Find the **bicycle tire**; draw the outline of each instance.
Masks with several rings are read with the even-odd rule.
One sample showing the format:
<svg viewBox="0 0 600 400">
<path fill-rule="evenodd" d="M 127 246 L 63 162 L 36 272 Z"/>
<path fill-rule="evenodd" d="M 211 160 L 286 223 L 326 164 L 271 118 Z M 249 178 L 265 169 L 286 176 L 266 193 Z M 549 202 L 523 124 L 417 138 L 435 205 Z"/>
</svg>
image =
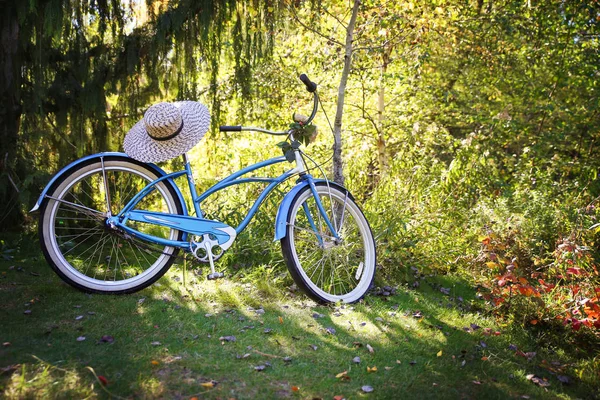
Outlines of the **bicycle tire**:
<svg viewBox="0 0 600 400">
<path fill-rule="evenodd" d="M 332 183 L 318 182 L 315 186 L 322 203 L 341 239 L 337 244 L 320 216 L 311 189 L 307 186 L 298 192 L 292 200 L 287 219 L 286 236 L 281 239 L 282 252 L 289 271 L 296 284 L 311 298 L 320 303 L 330 303 L 339 302 L 354 303 L 363 298 L 371 286 L 375 276 L 376 266 L 376 248 L 371 229 L 362 211 L 345 188 Z M 314 219 L 311 225 L 309 215 Z"/>
<path fill-rule="evenodd" d="M 39 221 L 39 237 L 43 253 L 48 263 L 60 278 L 73 287 L 88 293 L 113 294 L 123 294 L 136 292 L 151 285 L 164 275 L 174 262 L 179 249 L 151 244 L 107 228 L 102 218 L 95 214 L 53 199 L 65 200 L 101 212 L 102 205 L 106 206 L 106 190 L 101 160 L 96 158 L 77 165 L 65 173 L 50 189 L 41 206 Z M 103 159 L 110 196 L 111 211 L 115 214 L 147 183 L 161 177 L 152 169 L 143 163 L 121 156 L 108 156 Z M 146 210 L 150 209 L 183 215 L 183 207 L 171 182 L 163 181 L 137 205 Z M 151 234 L 175 240 L 181 240 L 183 235 L 181 231 L 149 224 L 131 223 L 139 230 L 145 229 Z M 98 274 L 103 272 L 104 276 L 99 280 Z"/>
</svg>

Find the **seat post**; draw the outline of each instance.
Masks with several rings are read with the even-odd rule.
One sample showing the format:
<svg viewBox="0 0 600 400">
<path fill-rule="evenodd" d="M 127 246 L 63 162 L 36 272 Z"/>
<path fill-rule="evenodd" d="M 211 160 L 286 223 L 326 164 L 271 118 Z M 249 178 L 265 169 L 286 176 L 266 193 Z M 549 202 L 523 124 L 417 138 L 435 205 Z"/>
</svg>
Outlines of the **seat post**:
<svg viewBox="0 0 600 400">
<path fill-rule="evenodd" d="M 202 218 L 203 216 L 198 203 L 197 200 L 199 196 L 198 196 L 192 171 L 191 165 L 188 158 L 187 153 L 185 153 L 181 156 L 183 157 L 185 172 L 186 170 L 186 175 L 188 180 L 188 184 L 195 212 L 197 217 Z"/>
</svg>

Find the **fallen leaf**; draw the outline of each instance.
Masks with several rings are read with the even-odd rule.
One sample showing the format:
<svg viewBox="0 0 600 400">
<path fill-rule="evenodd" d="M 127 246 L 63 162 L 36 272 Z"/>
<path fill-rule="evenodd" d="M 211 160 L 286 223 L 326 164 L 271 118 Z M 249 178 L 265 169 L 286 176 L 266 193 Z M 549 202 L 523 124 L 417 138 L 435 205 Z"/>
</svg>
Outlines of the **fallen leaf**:
<svg viewBox="0 0 600 400">
<path fill-rule="evenodd" d="M 287 363 L 291 362 L 292 360 L 292 358 L 288 356 L 284 357 L 283 361 Z"/>
<path fill-rule="evenodd" d="M 297 392 L 299 391 L 299 387 L 297 386 L 292 386 L 291 389 L 293 392 Z"/>
<path fill-rule="evenodd" d="M 347 371 L 343 371 L 343 372 L 337 374 L 336 377 L 337 378 L 339 379 L 340 378 L 346 375 L 347 375 Z"/>
<path fill-rule="evenodd" d="M 337 395 L 333 397 L 333 400 L 344 400 L 344 397 L 340 395 Z"/>
<path fill-rule="evenodd" d="M 160 346 L 161 344 L 162 343 L 158 341 L 154 341 L 150 343 L 152 346 Z"/>
<path fill-rule="evenodd" d="M 389 370 L 393 369 L 393 367 L 385 366 L 385 368 L 384 366 L 385 370 Z"/>
<path fill-rule="evenodd" d="M 481 382 L 476 380 L 473 380 L 472 383 L 477 385 L 481 385 Z"/>
<path fill-rule="evenodd" d="M 11 346 L 11 343 L 9 342 L 4 342 L 3 345 L 3 347 L 7 347 Z"/>
<path fill-rule="evenodd" d="M 236 337 L 234 336 L 222 336 L 218 339 L 222 342 L 234 342 L 236 341 Z"/>
<path fill-rule="evenodd" d="M 76 340 L 80 342 L 86 340 L 86 337 L 84 336 L 78 336 Z"/>
<path fill-rule="evenodd" d="M 84 317 L 83 315 L 80 315 L 76 317 L 75 320 L 78 321 L 82 320 Z"/>
<path fill-rule="evenodd" d="M 24 313 L 25 315 L 29 315 L 33 312 L 30 310 L 25 310 Z"/>
<path fill-rule="evenodd" d="M 329 327 L 325 329 L 326 333 L 333 335 L 335 335 L 336 334 L 336 330 L 333 328 Z"/>
<path fill-rule="evenodd" d="M 283 324 L 283 319 L 280 315 L 279 317 L 279 323 L 282 324 Z"/>
<path fill-rule="evenodd" d="M 481 358 L 481 360 L 486 361 L 489 359 L 487 356 L 485 356 Z"/>
<path fill-rule="evenodd" d="M 534 375 L 535 374 L 529 374 L 526 376 L 527 380 L 529 380 L 533 383 L 541 387 L 546 387 L 550 386 L 550 382 L 549 382 L 545 379 L 543 379 Z"/>
<path fill-rule="evenodd" d="M 152 365 L 157 366 L 160 364 L 159 361 L 153 360 L 151 362 Z"/>
<path fill-rule="evenodd" d="M 412 366 L 416 365 L 416 361 L 410 361 L 409 365 L 410 364 Z"/>
<path fill-rule="evenodd" d="M 437 353 L 437 357 L 441 357 L 443 353 L 443 351 L 441 350 Z"/>
<path fill-rule="evenodd" d="M 272 333 L 272 329 L 270 328 L 265 328 L 263 332 L 266 334 Z"/>
<path fill-rule="evenodd" d="M 209 382 L 207 382 L 201 383 L 201 386 L 207 388 L 213 388 L 215 386 L 213 382 L 211 381 Z"/>
<path fill-rule="evenodd" d="M 377 372 L 377 368 L 376 366 L 370 367 L 367 366 L 367 372 Z"/>
<path fill-rule="evenodd" d="M 537 319 L 532 319 L 534 320 L 530 320 L 530 324 L 535 325 L 539 322 L 538 321 Z"/>
<path fill-rule="evenodd" d="M 309 347 L 311 347 L 315 352 L 318 348 L 316 345 L 312 344 L 310 344 Z"/>
<path fill-rule="evenodd" d="M 401 361 L 400 360 L 396 360 L 397 365 L 398 364 L 401 364 Z"/>
<path fill-rule="evenodd" d="M 368 393 L 373 392 L 373 387 L 366 385 L 364 386 L 361 387 L 361 388 L 363 392 Z"/>
<path fill-rule="evenodd" d="M 113 343 L 114 341 L 114 337 L 109 335 L 103 335 L 99 341 L 99 343 Z"/>
<path fill-rule="evenodd" d="M 100 375 L 99 374 L 98 379 L 104 386 L 108 385 L 109 382 L 108 382 L 107 378 L 103 377 L 105 376 Z"/>
<path fill-rule="evenodd" d="M 264 371 L 266 367 L 265 365 L 257 365 L 259 366 L 255 366 L 254 369 L 259 372 Z"/>
<path fill-rule="evenodd" d="M 356 356 L 357 357 L 354 357 L 352 361 L 355 363 L 357 363 L 357 364 L 361 362 L 361 361 L 360 357 Z"/>
<path fill-rule="evenodd" d="M 366 348 L 368 349 L 369 353 L 374 353 L 374 349 L 373 348 L 370 344 L 366 344 Z"/>
<path fill-rule="evenodd" d="M 562 375 L 557 375 L 557 379 L 562 383 L 566 385 L 570 384 L 570 378 L 568 376 Z"/>
</svg>

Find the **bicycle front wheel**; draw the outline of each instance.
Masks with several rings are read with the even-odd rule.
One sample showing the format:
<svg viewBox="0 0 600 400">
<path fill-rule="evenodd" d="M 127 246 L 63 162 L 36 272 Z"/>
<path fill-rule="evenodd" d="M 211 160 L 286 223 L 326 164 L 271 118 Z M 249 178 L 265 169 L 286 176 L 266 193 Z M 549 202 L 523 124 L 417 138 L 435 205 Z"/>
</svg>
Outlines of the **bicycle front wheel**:
<svg viewBox="0 0 600 400">
<path fill-rule="evenodd" d="M 281 241 L 283 255 L 291 275 L 298 286 L 304 290 L 309 297 L 321 303 L 327 303 L 340 301 L 350 303 L 358 301 L 367 293 L 374 279 L 376 267 L 376 252 L 374 239 L 366 218 L 347 190 L 336 185 L 319 182 L 316 187 L 320 202 L 339 238 L 337 240 L 327 225 L 309 186 L 299 191 L 293 200 L 288 214 L 286 235 Z"/>
<path fill-rule="evenodd" d="M 107 226 L 106 222 L 109 209 L 114 216 L 146 185 L 159 177 L 156 172 L 144 164 L 121 156 L 104 157 L 104 170 L 100 159 L 93 159 L 77 166 L 66 174 L 50 189 L 41 209 L 39 224 L 40 241 L 45 258 L 57 274 L 70 285 L 86 292 L 119 294 L 135 292 L 149 286 L 161 277 L 173 263 L 179 249 L 145 242 L 130 236 L 119 230 Z M 183 214 L 182 206 L 171 183 L 163 181 L 136 205 L 137 209 L 175 214 Z M 141 232 L 164 239 L 181 240 L 183 233 L 177 230 L 152 224 L 129 222 L 129 226 Z"/>
</svg>

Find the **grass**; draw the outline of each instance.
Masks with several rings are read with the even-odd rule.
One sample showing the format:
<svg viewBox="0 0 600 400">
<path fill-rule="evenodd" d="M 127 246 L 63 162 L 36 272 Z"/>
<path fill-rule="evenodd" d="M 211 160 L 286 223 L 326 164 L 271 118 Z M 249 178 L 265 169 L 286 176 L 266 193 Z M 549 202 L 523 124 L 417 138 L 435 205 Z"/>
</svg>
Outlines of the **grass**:
<svg viewBox="0 0 600 400">
<path fill-rule="evenodd" d="M 315 305 L 299 292 L 292 293 L 286 287 L 289 282 L 264 266 L 242 278 L 208 282 L 188 271 L 184 287 L 180 268 L 175 267 L 154 286 L 132 295 L 122 296 L 86 295 L 67 286 L 47 266 L 35 243 L 21 245 L 13 260 L 0 262 L 0 342 L 6 343 L 0 348 L 0 396 L 7 398 L 98 398 L 239 399 L 268 398 L 329 399 L 342 395 L 345 399 L 410 397 L 415 398 L 592 398 L 599 395 L 599 386 L 574 379 L 570 366 L 576 362 L 576 353 L 543 349 L 519 327 L 503 326 L 475 311 L 474 291 L 458 280 L 450 277 L 425 278 L 417 291 L 401 287 L 396 295 L 386 298 L 369 296 L 361 304 L 326 307 Z M 543 389 L 526 378 L 529 373 L 548 380 L 549 386 Z M 537 352 L 529 358 L 517 355 L 512 345 L 526 353 Z M 560 384 L 557 375 L 570 376 L 570 385 Z M 449 296 L 439 292 L 439 285 L 451 289 Z M 366 385 L 373 387 L 373 393 L 364 393 L 360 388 Z M 225 336 L 236 336 L 234 343 L 219 339 Z M 352 361 L 357 355 L 362 360 L 358 365 Z M 473 323 L 481 328 L 467 331 Z M 256 366 L 267 366 L 263 371 L 256 371 Z"/>
</svg>

